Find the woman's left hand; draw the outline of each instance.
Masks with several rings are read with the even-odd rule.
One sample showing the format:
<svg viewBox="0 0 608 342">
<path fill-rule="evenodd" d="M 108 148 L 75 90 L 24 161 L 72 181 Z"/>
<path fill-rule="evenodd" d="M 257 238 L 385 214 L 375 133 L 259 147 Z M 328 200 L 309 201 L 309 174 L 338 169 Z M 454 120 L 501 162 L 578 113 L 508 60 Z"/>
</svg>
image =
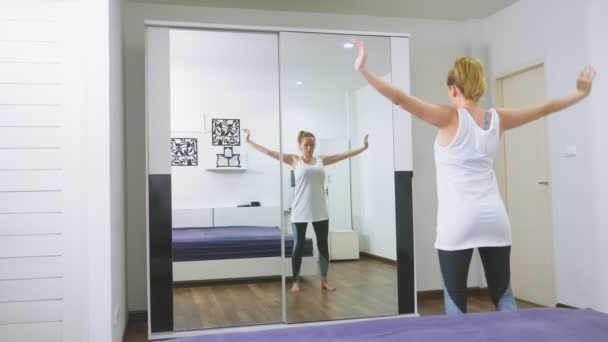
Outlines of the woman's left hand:
<svg viewBox="0 0 608 342">
<path fill-rule="evenodd" d="M 364 141 L 364 147 L 367 149 L 369 145 L 368 138 L 369 134 L 367 134 L 366 136 L 365 134 Z"/>
<path fill-rule="evenodd" d="M 588 65 L 580 72 L 577 81 L 577 90 L 579 94 L 583 96 L 587 96 L 591 92 L 592 84 L 594 78 L 596 74 L 595 70 L 592 66 Z"/>
<path fill-rule="evenodd" d="M 354 66 L 354 67 L 356 71 L 360 71 L 365 68 L 365 66 L 367 58 L 367 51 L 365 46 L 363 42 L 356 39 L 351 40 L 355 44 L 358 49 L 358 55 L 355 61 Z"/>
</svg>

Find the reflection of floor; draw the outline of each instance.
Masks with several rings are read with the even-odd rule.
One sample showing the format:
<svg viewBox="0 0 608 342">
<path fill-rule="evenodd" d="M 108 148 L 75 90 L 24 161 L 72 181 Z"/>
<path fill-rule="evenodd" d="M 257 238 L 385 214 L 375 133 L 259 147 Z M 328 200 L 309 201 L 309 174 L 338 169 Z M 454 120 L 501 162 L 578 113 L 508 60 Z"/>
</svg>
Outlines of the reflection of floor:
<svg viewBox="0 0 608 342">
<path fill-rule="evenodd" d="M 397 275 L 396 266 L 387 264 L 370 258 L 363 258 L 358 261 L 342 261 L 332 263 L 330 267 L 329 279 L 337 289 L 336 293 L 321 290 L 320 279 L 303 279 L 300 293 L 296 294 L 289 292 L 287 298 L 287 318 L 288 322 L 312 321 L 393 315 L 397 315 Z"/>
<path fill-rule="evenodd" d="M 321 290 L 319 277 L 303 277 L 300 294 L 287 293 L 287 318 L 289 322 L 310 321 L 391 315 L 397 314 L 396 283 L 396 267 L 370 258 L 363 258 L 358 261 L 342 261 L 330 263 L 329 278 L 338 291 L 331 293 Z M 188 287 L 178 287 L 174 289 L 174 322 L 175 330 L 184 330 L 239 325 L 262 324 L 281 321 L 281 281 L 266 281 L 253 283 Z M 292 285 L 288 282 L 287 290 Z"/>
<path fill-rule="evenodd" d="M 240 325 L 265 324 L 281 321 L 281 283 L 280 278 L 276 280 L 251 283 L 220 285 L 213 285 L 190 287 L 180 287 L 174 288 L 174 330 L 186 330 Z"/>
</svg>

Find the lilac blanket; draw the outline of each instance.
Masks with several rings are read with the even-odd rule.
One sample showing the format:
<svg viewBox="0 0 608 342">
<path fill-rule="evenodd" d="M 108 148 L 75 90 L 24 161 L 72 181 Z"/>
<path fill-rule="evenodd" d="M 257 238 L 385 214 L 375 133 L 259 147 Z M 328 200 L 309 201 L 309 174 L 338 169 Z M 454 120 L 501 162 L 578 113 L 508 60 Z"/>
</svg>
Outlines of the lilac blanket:
<svg viewBox="0 0 608 342">
<path fill-rule="evenodd" d="M 481 313 L 458 316 L 430 316 L 417 318 L 407 317 L 400 317 L 358 322 L 330 324 L 324 325 L 237 333 L 213 334 L 173 340 L 177 342 L 223 342 L 244 341 L 255 342 L 278 341 L 301 342 L 318 341 L 375 341 L 458 342 L 485 341 L 501 342 L 526 341 L 542 342 L 608 341 L 608 315 L 589 310 L 579 310 L 545 308 L 541 309 L 528 309 L 505 313 Z"/>
</svg>

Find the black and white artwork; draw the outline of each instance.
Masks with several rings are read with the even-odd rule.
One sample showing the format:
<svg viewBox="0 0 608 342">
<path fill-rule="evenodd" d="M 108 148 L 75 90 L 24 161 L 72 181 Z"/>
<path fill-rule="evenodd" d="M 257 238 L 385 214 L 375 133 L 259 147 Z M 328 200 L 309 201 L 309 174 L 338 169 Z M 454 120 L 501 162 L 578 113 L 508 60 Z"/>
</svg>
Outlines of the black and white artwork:
<svg viewBox="0 0 608 342">
<path fill-rule="evenodd" d="M 241 168 L 240 159 L 240 154 L 234 152 L 234 146 L 240 146 L 240 119 L 212 119 L 212 145 L 224 147 L 222 153 L 216 154 L 217 158 L 216 165 L 217 168 Z"/>
<path fill-rule="evenodd" d="M 212 119 L 212 146 L 240 146 L 240 119 Z"/>
<path fill-rule="evenodd" d="M 233 151 L 233 147 L 224 147 L 224 150 L 222 154 L 217 154 L 217 158 L 216 167 L 219 168 L 241 168 L 240 158 L 240 154 L 235 154 Z"/>
<path fill-rule="evenodd" d="M 171 138 L 171 152 L 172 166 L 198 166 L 198 155 L 197 138 Z"/>
</svg>

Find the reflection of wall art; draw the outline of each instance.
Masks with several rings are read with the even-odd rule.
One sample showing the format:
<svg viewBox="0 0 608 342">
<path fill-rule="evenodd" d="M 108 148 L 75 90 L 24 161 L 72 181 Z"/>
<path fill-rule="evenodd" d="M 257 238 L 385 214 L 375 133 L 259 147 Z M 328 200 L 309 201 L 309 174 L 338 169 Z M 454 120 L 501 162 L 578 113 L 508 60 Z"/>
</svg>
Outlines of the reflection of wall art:
<svg viewBox="0 0 608 342">
<path fill-rule="evenodd" d="M 221 167 L 234 167 L 239 168 L 241 167 L 240 160 L 240 154 L 234 154 L 233 151 L 233 147 L 224 147 L 224 153 L 222 154 L 217 154 L 217 158 L 216 167 L 220 168 Z"/>
<path fill-rule="evenodd" d="M 216 154 L 217 158 L 216 165 L 217 168 L 231 167 L 236 168 L 241 168 L 240 158 L 240 154 L 234 154 L 234 146 L 240 146 L 240 119 L 212 119 L 212 146 L 223 146 L 223 153 Z"/>
<path fill-rule="evenodd" d="M 240 119 L 212 119 L 212 146 L 240 146 Z"/>
<path fill-rule="evenodd" d="M 198 166 L 198 157 L 197 138 L 171 138 L 171 154 L 172 166 Z"/>
</svg>

